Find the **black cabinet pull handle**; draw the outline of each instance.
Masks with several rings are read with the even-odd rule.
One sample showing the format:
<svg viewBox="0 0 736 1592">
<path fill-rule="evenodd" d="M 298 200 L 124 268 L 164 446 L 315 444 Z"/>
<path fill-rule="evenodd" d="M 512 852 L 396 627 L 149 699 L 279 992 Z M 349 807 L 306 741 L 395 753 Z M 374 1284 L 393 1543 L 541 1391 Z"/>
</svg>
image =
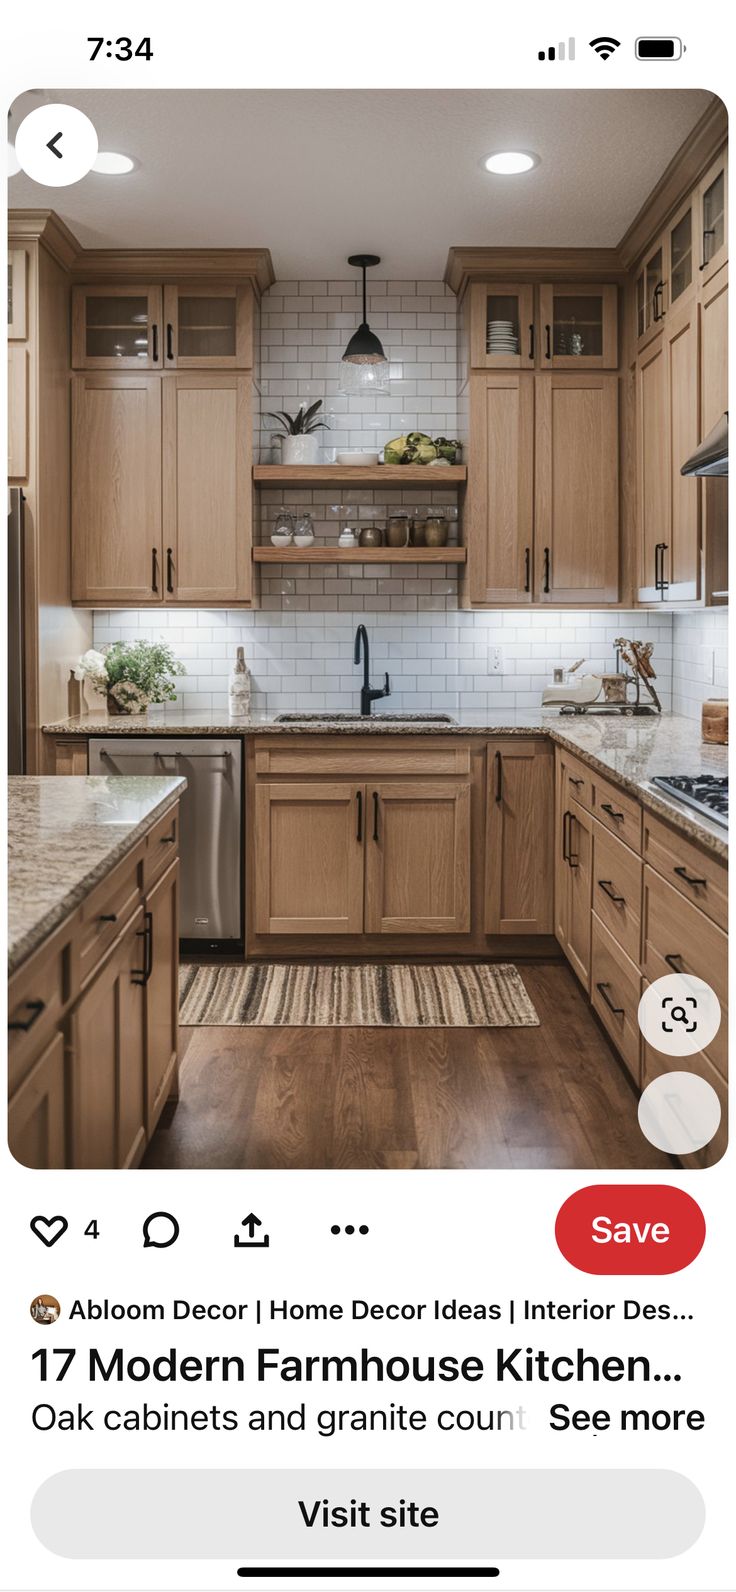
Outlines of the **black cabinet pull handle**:
<svg viewBox="0 0 736 1592">
<path fill-rule="evenodd" d="M 166 330 L 166 354 L 167 360 L 172 361 L 174 360 L 173 338 L 173 325 L 168 322 Z"/>
<path fill-rule="evenodd" d="M 525 593 L 529 593 L 531 585 L 531 552 L 529 547 L 525 547 L 525 574 L 524 589 Z"/>
<path fill-rule="evenodd" d="M 665 962 L 671 967 L 674 972 L 679 973 L 684 969 L 674 964 L 683 962 L 683 956 L 679 953 L 669 953 L 664 955 Z"/>
<path fill-rule="evenodd" d="M 625 903 L 625 897 L 620 895 L 616 894 L 614 889 L 610 880 L 599 880 L 598 885 L 603 891 L 613 902 L 618 904 Z"/>
<path fill-rule="evenodd" d="M 172 834 L 171 836 L 161 837 L 160 844 L 167 845 L 176 843 L 176 834 Z"/>
<path fill-rule="evenodd" d="M 152 362 L 157 365 L 159 356 L 158 349 L 158 327 L 156 323 L 152 323 Z"/>
<path fill-rule="evenodd" d="M 602 803 L 601 805 L 602 811 L 606 812 L 614 821 L 622 821 L 625 817 L 625 813 L 615 810 L 610 803 Z"/>
<path fill-rule="evenodd" d="M 357 829 L 356 838 L 358 842 L 362 842 L 362 831 L 363 809 L 362 810 L 363 798 L 362 793 L 359 789 L 356 796 L 357 804 Z"/>
<path fill-rule="evenodd" d="M 550 324 L 545 324 L 545 356 L 547 360 L 551 360 L 551 328 Z"/>
<path fill-rule="evenodd" d="M 581 778 L 576 778 L 568 775 L 569 779 L 569 783 L 573 785 L 577 788 L 579 788 L 584 785 L 584 780 Z"/>
<path fill-rule="evenodd" d="M 373 795 L 374 825 L 373 823 L 373 840 L 378 843 L 379 835 L 378 831 L 379 821 L 379 799 L 378 792 L 374 790 Z"/>
<path fill-rule="evenodd" d="M 113 913 L 105 914 L 99 915 L 98 920 L 99 923 L 115 923 L 118 921 L 117 914 Z"/>
<path fill-rule="evenodd" d="M 703 258 L 699 268 L 700 271 L 704 270 L 709 261 L 709 257 L 707 255 L 706 238 L 715 236 L 715 228 L 705 228 L 702 233 L 703 249 Z"/>
<path fill-rule="evenodd" d="M 574 818 L 573 814 L 569 809 L 564 813 L 563 824 L 563 858 L 571 868 L 575 868 L 579 866 L 579 857 L 573 858 L 572 849 L 572 825 Z"/>
<path fill-rule="evenodd" d="M 664 318 L 664 309 L 658 310 L 658 300 L 663 300 L 664 282 L 661 278 L 656 285 L 653 292 L 653 322 L 657 323 Z"/>
<path fill-rule="evenodd" d="M 132 969 L 132 982 L 139 986 L 147 985 L 153 969 L 153 913 L 147 910 L 144 914 L 144 928 L 136 932 L 136 936 L 144 939 L 144 965 L 142 969 Z"/>
<path fill-rule="evenodd" d="M 529 359 L 531 362 L 534 358 L 534 346 L 535 342 L 534 331 L 534 325 L 532 322 L 529 326 Z"/>
<path fill-rule="evenodd" d="M 147 910 L 144 915 L 145 927 L 147 934 L 147 946 L 148 956 L 146 978 L 146 984 L 149 980 L 153 970 L 154 953 L 153 940 L 153 913 Z"/>
<path fill-rule="evenodd" d="M 596 987 L 605 1003 L 613 1014 L 618 1015 L 625 1015 L 625 1008 L 620 1008 L 614 1005 L 607 992 L 610 985 L 606 982 L 597 982 Z"/>
<path fill-rule="evenodd" d="M 171 547 L 168 547 L 166 551 L 167 570 L 166 579 L 166 587 L 168 595 L 174 593 L 173 569 L 174 571 L 173 554 Z"/>
<path fill-rule="evenodd" d="M 496 803 L 501 803 L 503 799 L 503 763 L 501 751 L 496 750 L 494 754 L 496 773 L 496 784 L 495 799 Z"/>
<path fill-rule="evenodd" d="M 158 593 L 158 551 L 155 545 L 152 549 L 152 566 L 151 585 L 154 593 Z"/>
<path fill-rule="evenodd" d="M 681 865 L 674 867 L 674 873 L 690 886 L 707 886 L 707 879 L 689 875 L 685 867 Z"/>
<path fill-rule="evenodd" d="M 544 568 L 543 591 L 548 594 L 550 590 L 550 549 L 547 545 L 544 549 Z"/>
<path fill-rule="evenodd" d="M 662 542 L 655 544 L 655 590 L 658 590 L 663 595 L 668 586 L 669 582 L 665 580 L 664 569 L 664 556 L 669 544 Z"/>
<path fill-rule="evenodd" d="M 8 1022 L 8 1030 L 13 1031 L 28 1032 L 40 1017 L 45 1009 L 46 1003 L 42 1000 L 32 1000 L 24 1002 L 24 1007 L 31 1015 L 25 1020 L 15 1020 Z"/>
</svg>

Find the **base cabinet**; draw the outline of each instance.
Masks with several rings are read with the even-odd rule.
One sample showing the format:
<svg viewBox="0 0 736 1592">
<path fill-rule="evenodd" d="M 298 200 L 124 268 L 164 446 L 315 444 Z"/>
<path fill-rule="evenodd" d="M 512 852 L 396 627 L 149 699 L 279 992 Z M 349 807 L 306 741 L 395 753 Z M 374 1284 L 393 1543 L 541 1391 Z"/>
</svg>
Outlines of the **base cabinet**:
<svg viewBox="0 0 736 1592">
<path fill-rule="evenodd" d="M 441 934 L 469 932 L 470 926 L 470 790 L 469 781 L 424 779 L 392 783 L 381 783 L 368 787 L 368 823 L 366 831 L 366 893 L 365 930 L 373 934 Z"/>
<path fill-rule="evenodd" d="M 146 1134 L 150 1138 L 175 1077 L 178 1057 L 178 950 L 179 928 L 178 897 L 179 863 L 177 858 L 145 898 L 149 937 L 149 974 L 146 986 Z"/>
<path fill-rule="evenodd" d="M 260 783 L 256 791 L 255 820 L 256 845 L 255 920 L 257 934 L 317 935 L 361 933 L 363 926 L 364 874 L 363 839 L 365 812 L 365 787 L 348 782 L 312 782 Z"/>
<path fill-rule="evenodd" d="M 137 1162 L 145 1144 L 144 1106 L 146 932 L 143 909 L 139 908 L 101 972 L 85 990 L 71 1018 L 72 1165 L 76 1168 L 124 1168 Z"/>
<path fill-rule="evenodd" d="M 33 1169 L 50 1170 L 62 1169 L 67 1165 L 64 1112 L 64 1072 L 65 1050 L 63 1032 L 57 1031 L 46 1046 L 10 1102 L 8 1114 L 8 1142 L 11 1153 L 18 1162 Z"/>
<path fill-rule="evenodd" d="M 554 791 L 554 760 L 550 744 L 516 737 L 490 745 L 486 819 L 486 857 L 485 930 L 487 934 L 549 934 L 553 927 Z"/>
</svg>

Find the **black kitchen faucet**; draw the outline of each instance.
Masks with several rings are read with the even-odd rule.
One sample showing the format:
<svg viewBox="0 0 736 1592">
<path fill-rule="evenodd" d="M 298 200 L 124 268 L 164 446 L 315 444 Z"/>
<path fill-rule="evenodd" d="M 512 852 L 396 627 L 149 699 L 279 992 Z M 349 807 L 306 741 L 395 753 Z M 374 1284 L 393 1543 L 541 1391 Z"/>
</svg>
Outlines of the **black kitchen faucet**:
<svg viewBox="0 0 736 1592">
<path fill-rule="evenodd" d="M 361 658 L 361 645 L 363 650 L 364 677 L 361 692 L 361 716 L 371 715 L 373 701 L 390 695 L 389 673 L 385 674 L 384 686 L 380 688 L 372 688 L 370 684 L 370 653 L 368 635 L 364 625 L 360 624 L 356 629 L 354 648 L 354 664 L 359 665 Z"/>
</svg>

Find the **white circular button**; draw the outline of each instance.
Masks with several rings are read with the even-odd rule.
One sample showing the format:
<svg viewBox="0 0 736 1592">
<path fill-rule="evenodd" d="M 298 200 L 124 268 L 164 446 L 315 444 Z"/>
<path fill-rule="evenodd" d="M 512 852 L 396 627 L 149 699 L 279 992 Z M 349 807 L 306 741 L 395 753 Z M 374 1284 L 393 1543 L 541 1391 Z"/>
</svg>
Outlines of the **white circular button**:
<svg viewBox="0 0 736 1592">
<path fill-rule="evenodd" d="M 88 173 L 97 155 L 98 141 L 96 130 L 90 119 L 75 107 L 63 104 L 52 104 L 36 107 L 21 123 L 16 133 L 15 150 L 20 166 L 33 180 L 45 186 L 62 187 L 75 183 Z"/>
<path fill-rule="evenodd" d="M 717 1033 L 721 1022 L 720 1003 L 713 989 L 703 980 L 691 974 L 674 973 L 656 979 L 645 991 L 638 1006 L 638 1025 L 648 1044 L 661 1053 L 670 1056 L 685 1056 L 697 1054 L 707 1048 Z"/>
<path fill-rule="evenodd" d="M 675 1071 L 666 1072 L 651 1082 L 642 1093 L 638 1108 L 638 1120 L 642 1132 L 649 1142 L 664 1152 L 675 1155 L 684 1155 L 700 1150 L 710 1142 L 717 1132 L 721 1117 L 721 1105 L 716 1091 L 707 1080 L 692 1072 Z"/>
</svg>

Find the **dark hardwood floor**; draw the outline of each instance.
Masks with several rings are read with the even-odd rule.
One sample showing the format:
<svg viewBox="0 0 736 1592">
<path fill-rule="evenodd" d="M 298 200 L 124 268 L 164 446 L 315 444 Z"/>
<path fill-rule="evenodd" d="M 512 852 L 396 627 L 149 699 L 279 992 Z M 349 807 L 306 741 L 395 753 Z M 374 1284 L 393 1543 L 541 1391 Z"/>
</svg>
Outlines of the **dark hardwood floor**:
<svg viewBox="0 0 736 1592">
<path fill-rule="evenodd" d="M 635 1093 L 566 963 L 520 964 L 522 976 L 539 1015 L 539 1029 L 198 1028 L 182 1030 L 181 1097 L 175 1109 L 168 1105 L 142 1165 L 147 1168 L 273 1169 L 470 1168 L 671 1169 L 673 1163 L 647 1143 L 638 1127 Z"/>
</svg>

